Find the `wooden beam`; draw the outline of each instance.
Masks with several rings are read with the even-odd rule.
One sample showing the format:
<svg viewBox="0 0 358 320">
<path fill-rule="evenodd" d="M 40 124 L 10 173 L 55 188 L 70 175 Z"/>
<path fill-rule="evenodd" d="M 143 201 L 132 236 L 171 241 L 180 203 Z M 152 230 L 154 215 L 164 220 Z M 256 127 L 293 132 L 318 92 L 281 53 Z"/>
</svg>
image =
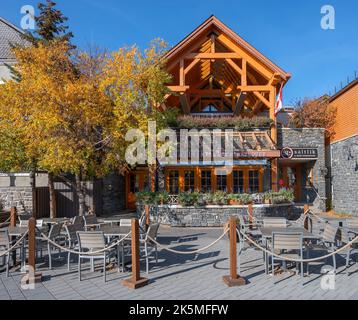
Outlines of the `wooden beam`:
<svg viewBox="0 0 358 320">
<path fill-rule="evenodd" d="M 241 57 L 236 53 L 191 53 L 187 55 L 186 54 L 185 59 L 240 59 Z"/>
<path fill-rule="evenodd" d="M 246 59 L 242 59 L 242 68 L 241 81 L 241 85 L 243 86 L 247 86 L 247 63 Z"/>
<path fill-rule="evenodd" d="M 237 89 L 246 92 L 255 92 L 253 91 L 262 92 L 270 92 L 272 89 L 273 88 L 269 86 L 253 85 L 250 85 L 246 86 L 238 86 Z"/>
<path fill-rule="evenodd" d="M 168 89 L 172 92 L 185 92 L 191 87 L 187 86 L 167 86 Z"/>
<path fill-rule="evenodd" d="M 190 113 L 190 104 L 188 96 L 185 94 L 181 94 L 180 97 L 180 101 L 182 108 L 184 114 L 189 115 Z"/>
<path fill-rule="evenodd" d="M 240 95 L 237 100 L 234 112 L 234 115 L 239 116 L 243 108 L 245 99 L 246 99 L 246 93 L 242 92 L 241 91 Z"/>
<path fill-rule="evenodd" d="M 211 38 L 211 53 L 215 53 L 216 52 L 215 39 L 215 37 L 216 39 L 215 34 L 212 34 L 210 38 Z"/>
<path fill-rule="evenodd" d="M 180 75 L 180 86 L 185 86 L 185 76 L 184 63 L 184 59 L 181 59 L 180 62 L 179 77 Z"/>
<path fill-rule="evenodd" d="M 231 94 L 235 93 L 235 91 L 231 89 L 224 90 L 218 89 L 212 89 L 214 90 L 208 89 L 188 89 L 186 92 L 189 94 L 195 95 L 208 96 L 213 97 L 211 96 L 216 96 L 220 97 L 223 94 Z"/>
<path fill-rule="evenodd" d="M 191 70 L 193 68 L 200 62 L 200 59 L 194 59 L 194 61 L 187 66 L 184 71 L 184 75 L 186 76 Z"/>
<path fill-rule="evenodd" d="M 243 70 L 231 59 L 225 59 L 228 64 L 237 72 L 241 75 L 243 74 Z"/>
<path fill-rule="evenodd" d="M 192 108 L 201 98 L 201 96 L 197 96 L 191 101 L 190 102 L 190 108 Z"/>
<path fill-rule="evenodd" d="M 262 94 L 256 91 L 253 92 L 255 96 L 261 100 L 268 108 L 272 108 L 271 107 L 270 101 L 269 101 L 263 96 L 262 95 Z"/>
</svg>

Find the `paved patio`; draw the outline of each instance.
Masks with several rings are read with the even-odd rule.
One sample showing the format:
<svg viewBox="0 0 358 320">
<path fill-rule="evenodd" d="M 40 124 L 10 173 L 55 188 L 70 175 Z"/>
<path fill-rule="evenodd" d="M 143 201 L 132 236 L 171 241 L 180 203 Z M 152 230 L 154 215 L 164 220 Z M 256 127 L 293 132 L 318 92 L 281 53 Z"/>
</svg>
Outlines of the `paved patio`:
<svg viewBox="0 0 358 320">
<path fill-rule="evenodd" d="M 228 266 L 229 241 L 226 237 L 206 253 L 195 255 L 183 256 L 163 251 L 159 251 L 159 262 L 157 266 L 153 266 L 149 274 L 150 284 L 144 288 L 134 291 L 128 289 L 121 284 L 121 280 L 128 277 L 131 273 L 118 273 L 114 271 L 109 272 L 108 281 L 105 285 L 100 271 L 93 273 L 86 269 L 83 274 L 83 281 L 79 282 L 77 276 L 77 265 L 74 260 L 71 271 L 67 271 L 66 260 L 62 259 L 54 263 L 54 270 L 48 272 L 46 260 L 40 268 L 44 278 L 42 284 L 37 284 L 35 290 L 22 290 L 20 283 L 22 275 L 18 272 L 12 271 L 8 279 L 3 272 L 0 276 L 0 300 L 15 299 L 50 299 L 69 300 L 92 299 L 101 300 L 116 299 L 163 300 L 171 299 L 204 300 L 225 299 L 229 300 L 288 299 L 336 299 L 341 300 L 358 299 L 358 265 L 352 266 L 347 272 L 344 268 L 345 260 L 339 256 L 337 260 L 339 266 L 335 290 L 326 291 L 321 288 L 321 282 L 322 276 L 320 271 L 323 264 L 311 268 L 312 275 L 304 278 L 303 285 L 299 276 L 284 275 L 273 277 L 265 274 L 262 259 L 262 253 L 251 248 L 244 252 L 242 265 L 243 275 L 249 282 L 245 287 L 229 288 L 224 285 L 221 277 L 229 273 Z M 223 229 L 173 229 L 161 227 L 159 233 L 159 242 L 179 250 L 194 250 L 210 243 L 221 235 Z"/>
</svg>

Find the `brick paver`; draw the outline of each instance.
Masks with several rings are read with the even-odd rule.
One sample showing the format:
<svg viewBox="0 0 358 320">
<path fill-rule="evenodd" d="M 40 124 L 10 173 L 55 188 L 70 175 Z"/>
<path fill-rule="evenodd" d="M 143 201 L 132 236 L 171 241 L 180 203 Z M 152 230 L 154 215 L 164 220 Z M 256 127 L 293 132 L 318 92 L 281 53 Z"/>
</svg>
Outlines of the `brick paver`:
<svg viewBox="0 0 358 320">
<path fill-rule="evenodd" d="M 312 267 L 310 276 L 301 281 L 300 276 L 286 274 L 274 277 L 265 274 L 261 252 L 248 247 L 242 255 L 242 275 L 249 281 L 245 287 L 231 288 L 226 287 L 222 280 L 223 276 L 229 273 L 228 264 L 229 240 L 225 238 L 214 247 L 209 249 L 207 253 L 195 255 L 183 256 L 159 250 L 159 263 L 155 266 L 153 259 L 149 276 L 150 283 L 147 287 L 134 291 L 128 289 L 121 284 L 121 280 L 129 277 L 130 273 L 119 273 L 115 270 L 108 273 L 108 281 L 104 284 L 102 274 L 99 270 L 92 274 L 88 269 L 83 271 L 83 281 L 79 282 L 77 276 L 77 262 L 72 263 L 70 272 L 67 268 L 65 254 L 61 261 L 54 261 L 54 270 L 47 270 L 46 257 L 41 266 L 40 270 L 44 277 L 44 281 L 36 286 L 35 290 L 22 290 L 20 283 L 22 275 L 16 271 L 12 271 L 8 279 L 3 272 L 0 276 L 0 300 L 19 299 L 41 300 L 64 299 L 76 300 L 87 299 L 91 300 L 100 299 L 129 299 L 147 300 L 184 299 L 190 300 L 205 299 L 247 300 L 266 299 L 340 299 L 358 299 L 358 265 L 353 265 L 348 271 L 344 270 L 345 261 L 343 256 L 338 258 L 338 273 L 336 277 L 336 290 L 324 291 L 321 287 L 321 281 L 320 266 Z M 212 242 L 221 235 L 222 229 L 173 229 L 161 227 L 158 240 L 164 244 L 168 244 L 178 250 L 194 250 Z"/>
</svg>

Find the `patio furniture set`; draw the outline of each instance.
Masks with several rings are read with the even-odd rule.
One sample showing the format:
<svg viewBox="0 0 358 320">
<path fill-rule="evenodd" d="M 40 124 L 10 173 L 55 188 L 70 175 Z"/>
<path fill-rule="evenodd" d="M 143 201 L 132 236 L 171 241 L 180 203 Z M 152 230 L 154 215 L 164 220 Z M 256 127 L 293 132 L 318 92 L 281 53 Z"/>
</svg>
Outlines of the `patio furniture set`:
<svg viewBox="0 0 358 320">
<path fill-rule="evenodd" d="M 119 271 L 125 271 L 125 262 L 128 261 L 131 253 L 131 239 L 130 235 L 132 219 L 108 218 L 100 219 L 92 215 L 90 216 L 77 217 L 70 219 L 65 218 L 45 219 L 37 220 L 36 225 L 37 229 L 36 244 L 36 255 L 42 258 L 44 249 L 47 249 L 48 261 L 48 268 L 52 270 L 52 262 L 56 253 L 55 249 L 61 250 L 67 252 L 67 262 L 68 270 L 70 270 L 71 256 L 78 255 L 78 277 L 81 282 L 82 275 L 82 264 L 83 260 L 90 260 L 91 271 L 95 272 L 94 261 L 102 260 L 103 274 L 104 281 L 106 281 L 106 269 L 112 258 L 117 265 Z M 21 270 L 25 273 L 28 243 L 26 235 L 28 227 L 29 216 L 19 216 L 19 222 L 16 227 L 9 227 L 0 229 L 0 255 L 2 255 L 3 265 L 6 265 L 6 275 L 9 276 L 10 260 L 15 266 L 18 250 L 21 263 Z M 146 229 L 144 216 L 139 220 L 140 230 L 140 248 L 142 255 L 146 262 L 146 272 L 149 273 L 149 261 L 154 252 L 155 261 L 158 262 L 157 247 L 149 238 L 156 239 L 159 227 L 159 224 L 152 224 Z M 22 237 L 24 237 L 21 243 L 12 248 Z M 12 251 L 6 253 L 11 247 Z"/>
</svg>

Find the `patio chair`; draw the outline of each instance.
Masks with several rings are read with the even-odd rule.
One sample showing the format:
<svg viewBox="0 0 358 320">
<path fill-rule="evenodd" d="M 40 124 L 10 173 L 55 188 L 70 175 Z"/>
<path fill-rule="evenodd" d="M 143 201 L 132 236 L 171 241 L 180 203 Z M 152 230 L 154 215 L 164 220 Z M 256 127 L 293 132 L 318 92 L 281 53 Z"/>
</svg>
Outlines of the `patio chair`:
<svg viewBox="0 0 358 320">
<path fill-rule="evenodd" d="M 77 232 L 79 248 L 79 252 L 93 252 L 101 250 L 105 248 L 106 246 L 105 242 L 105 238 L 103 232 L 95 231 L 90 232 Z M 107 258 L 110 258 L 113 253 L 116 253 L 118 261 L 118 271 L 119 269 L 119 248 L 117 245 L 117 249 L 114 248 L 109 251 L 104 251 L 99 253 L 95 253 L 87 255 L 79 254 L 78 259 L 78 265 L 79 281 L 81 281 L 81 267 L 83 259 L 87 259 L 91 261 L 91 271 L 94 271 L 94 260 L 102 260 L 103 264 L 104 282 L 106 282 L 106 264 Z"/>
<path fill-rule="evenodd" d="M 132 224 L 132 220 L 130 219 L 120 219 L 120 226 L 130 227 Z"/>
<path fill-rule="evenodd" d="M 279 257 L 272 256 L 272 265 L 271 263 L 272 270 L 272 274 L 274 277 L 274 271 L 275 261 L 282 261 L 288 263 L 283 258 L 290 258 L 300 260 L 298 259 L 303 259 L 303 234 L 301 233 L 293 234 L 295 233 L 272 233 L 272 252 L 275 252 Z M 299 263 L 296 263 L 297 271 L 300 264 L 301 278 L 302 280 L 304 276 L 303 262 Z"/>
<path fill-rule="evenodd" d="M 307 245 L 307 256 L 308 260 L 310 257 L 310 253 L 313 251 L 324 251 L 328 253 L 328 254 L 334 252 L 337 248 L 336 244 L 338 232 L 339 228 L 331 225 L 327 223 L 325 226 L 323 233 L 318 241 L 315 243 L 312 242 Z M 333 255 L 332 257 L 334 272 L 336 272 L 336 255 Z M 307 272 L 309 275 L 309 266 L 313 263 L 307 263 Z M 320 263 L 322 262 L 317 262 Z"/>
<path fill-rule="evenodd" d="M 99 222 L 96 216 L 92 215 L 87 215 L 89 216 L 83 216 L 84 222 L 85 231 L 89 231 L 91 229 L 97 229 L 102 223 Z"/>
<path fill-rule="evenodd" d="M 358 219 L 349 219 L 346 221 L 346 225 L 348 229 L 352 228 L 353 229 L 358 228 Z"/>
<path fill-rule="evenodd" d="M 48 238 L 54 242 L 60 242 L 57 244 L 62 245 L 64 242 L 64 238 L 61 232 L 63 224 L 61 223 L 57 224 L 52 225 L 48 235 Z M 50 243 L 50 241 L 47 241 L 47 246 L 49 261 L 49 268 L 51 271 L 52 267 L 52 254 L 51 249 L 53 248 L 57 248 L 60 252 L 62 251 Z"/>
<path fill-rule="evenodd" d="M 77 232 L 83 232 L 84 230 L 84 225 L 80 223 L 76 223 L 78 224 L 65 225 L 66 236 L 67 240 L 66 238 L 67 245 L 69 249 L 74 250 L 78 249 L 78 241 Z M 69 251 L 67 254 L 67 260 L 68 270 L 70 270 L 70 258 L 71 254 Z"/>
<path fill-rule="evenodd" d="M 158 254 L 157 245 L 150 240 L 149 237 L 155 240 L 157 239 L 157 236 L 160 224 L 158 223 L 156 224 L 151 224 L 149 227 L 144 239 L 140 239 L 140 243 L 144 246 L 144 257 L 146 260 L 146 273 L 149 274 L 149 259 L 150 255 L 153 251 L 154 249 L 155 253 L 156 265 L 158 262 Z M 148 251 L 149 248 L 152 248 L 152 251 Z"/>
<path fill-rule="evenodd" d="M 83 217 L 84 216 L 75 216 L 72 220 L 72 224 L 75 225 L 82 225 L 84 228 L 85 222 L 85 221 Z"/>
<path fill-rule="evenodd" d="M 7 228 L 2 230 L 0 230 L 0 254 L 1 254 L 10 248 L 13 244 L 10 240 L 10 239 Z M 4 264 L 3 262 L 3 264 L 6 265 L 6 277 L 9 277 L 10 254 L 12 252 L 8 252 L 6 255 L 2 256 Z M 21 245 L 17 245 L 13 250 L 21 249 L 20 250 L 21 255 L 23 253 Z"/>
<path fill-rule="evenodd" d="M 358 241 L 356 241 L 344 252 L 340 252 L 340 254 L 345 254 L 346 256 L 346 269 L 350 268 L 351 267 L 350 263 L 352 260 L 352 254 L 358 254 Z M 341 242 L 343 246 L 347 244 L 355 238 L 357 236 L 350 236 L 347 231 L 348 230 L 340 229 L 340 242 Z M 357 262 L 358 262 L 358 261 L 354 261 Z"/>
<path fill-rule="evenodd" d="M 29 219 L 31 218 L 27 219 L 24 219 L 20 220 L 20 227 L 28 227 L 29 223 Z M 40 220 L 36 220 L 36 227 L 41 228 L 43 227 L 43 220 L 39 219 Z"/>
<path fill-rule="evenodd" d="M 307 230 L 312 233 L 313 229 L 313 219 L 307 214 L 302 214 L 296 221 L 292 221 L 293 224 L 300 227 L 306 228 L 306 225 L 308 229 Z"/>
<path fill-rule="evenodd" d="M 287 221 L 287 219 L 283 218 L 278 218 L 280 219 L 274 218 L 264 218 L 263 221 L 263 227 L 266 228 L 285 228 L 288 226 Z"/>
</svg>

